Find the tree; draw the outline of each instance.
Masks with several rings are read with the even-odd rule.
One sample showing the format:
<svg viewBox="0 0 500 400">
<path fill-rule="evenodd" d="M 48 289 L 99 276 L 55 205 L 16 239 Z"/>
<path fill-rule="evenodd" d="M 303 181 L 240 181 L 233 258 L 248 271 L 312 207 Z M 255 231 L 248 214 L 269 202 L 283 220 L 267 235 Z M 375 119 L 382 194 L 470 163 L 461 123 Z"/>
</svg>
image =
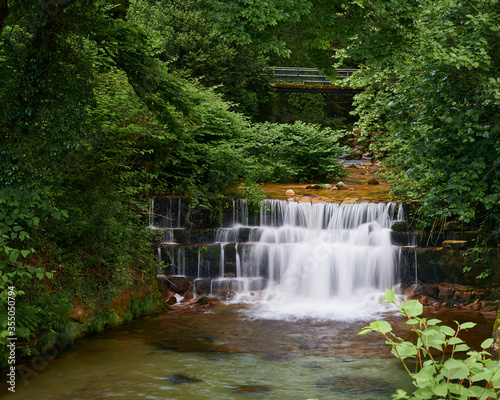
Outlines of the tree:
<svg viewBox="0 0 500 400">
<path fill-rule="evenodd" d="M 270 84 L 268 57 L 258 53 L 252 46 L 245 46 L 223 38 L 216 28 L 221 19 L 218 15 L 208 10 L 196 9 L 194 0 L 181 2 L 137 0 L 132 2 L 128 14 L 129 20 L 143 27 L 155 40 L 159 59 L 167 64 L 171 72 L 184 77 L 195 78 L 206 87 L 216 87 L 217 92 L 223 94 L 224 98 L 233 104 L 233 109 L 254 118 L 258 117 L 261 107 L 273 96 Z"/>
<path fill-rule="evenodd" d="M 388 13 L 402 21 L 403 27 L 397 37 L 399 41 L 389 48 L 395 52 L 388 56 L 385 47 L 365 62 L 368 68 L 352 81 L 354 85 L 361 85 L 367 89 L 357 97 L 357 111 L 360 116 L 359 126 L 365 133 L 382 132 L 377 141 L 378 150 L 387 152 L 386 166 L 393 169 L 389 174 L 395 186 L 393 191 L 400 199 L 419 199 L 420 215 L 427 220 L 437 217 L 444 219 L 456 218 L 465 223 L 472 222 L 500 234 L 500 175 L 498 170 L 500 161 L 500 128 L 498 110 L 500 102 L 499 81 L 496 74 L 500 66 L 498 47 L 500 40 L 498 1 L 478 2 L 473 1 L 463 2 L 451 0 L 444 2 L 407 3 L 399 8 L 391 8 Z M 355 57 L 366 55 L 372 49 L 373 41 L 365 39 L 370 35 L 366 32 L 351 38 L 352 49 L 343 53 Z M 385 9 L 366 4 L 367 14 L 378 13 L 384 21 Z M 385 23 L 371 27 L 379 37 L 392 33 L 385 30 Z"/>
</svg>

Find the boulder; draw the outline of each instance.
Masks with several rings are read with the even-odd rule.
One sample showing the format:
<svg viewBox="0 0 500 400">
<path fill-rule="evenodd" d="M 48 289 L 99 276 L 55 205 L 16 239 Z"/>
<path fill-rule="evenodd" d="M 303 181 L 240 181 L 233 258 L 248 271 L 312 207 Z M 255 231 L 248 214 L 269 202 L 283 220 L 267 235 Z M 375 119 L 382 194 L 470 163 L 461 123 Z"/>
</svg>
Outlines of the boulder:
<svg viewBox="0 0 500 400">
<path fill-rule="evenodd" d="M 347 190 L 348 188 L 346 184 L 340 181 L 341 182 L 339 182 L 335 185 L 338 190 Z"/>
<path fill-rule="evenodd" d="M 182 300 L 180 301 L 183 303 L 188 302 L 194 298 L 194 295 L 192 291 L 188 291 L 186 292 L 185 292 Z"/>
<path fill-rule="evenodd" d="M 209 294 L 211 289 L 211 280 L 209 279 L 197 279 L 195 282 L 195 290 L 198 295 Z"/>
<path fill-rule="evenodd" d="M 183 294 L 191 289 L 191 283 L 186 277 L 182 276 L 181 276 L 172 275 L 167 277 L 167 282 L 168 280 L 170 288 L 174 293 Z"/>
</svg>

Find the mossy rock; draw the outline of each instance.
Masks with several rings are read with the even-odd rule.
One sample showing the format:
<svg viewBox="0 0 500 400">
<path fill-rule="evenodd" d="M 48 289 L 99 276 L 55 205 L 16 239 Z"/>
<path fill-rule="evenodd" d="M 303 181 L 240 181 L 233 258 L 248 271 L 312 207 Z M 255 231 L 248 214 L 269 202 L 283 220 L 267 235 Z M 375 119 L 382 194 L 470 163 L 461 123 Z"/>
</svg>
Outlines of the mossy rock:
<svg viewBox="0 0 500 400">
<path fill-rule="evenodd" d="M 394 231 L 399 232 L 405 232 L 408 228 L 406 222 L 402 221 L 396 221 L 391 225 L 391 229 Z"/>
<path fill-rule="evenodd" d="M 365 183 L 369 185 L 379 185 L 379 181 L 375 178 L 370 178 L 366 180 Z"/>
</svg>

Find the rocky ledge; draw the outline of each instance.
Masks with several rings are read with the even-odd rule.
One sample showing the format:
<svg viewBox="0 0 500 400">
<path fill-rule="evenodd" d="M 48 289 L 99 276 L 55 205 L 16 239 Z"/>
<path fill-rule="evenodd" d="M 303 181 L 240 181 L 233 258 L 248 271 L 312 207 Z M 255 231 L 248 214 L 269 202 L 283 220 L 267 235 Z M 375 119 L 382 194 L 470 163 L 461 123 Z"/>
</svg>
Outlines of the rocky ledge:
<svg viewBox="0 0 500 400">
<path fill-rule="evenodd" d="M 500 294 L 500 289 L 486 289 L 463 285 L 443 283 L 432 283 L 434 284 L 408 285 L 401 285 L 401 292 L 409 299 L 417 299 L 425 306 L 435 307 L 462 308 L 477 311 L 497 311 Z"/>
</svg>

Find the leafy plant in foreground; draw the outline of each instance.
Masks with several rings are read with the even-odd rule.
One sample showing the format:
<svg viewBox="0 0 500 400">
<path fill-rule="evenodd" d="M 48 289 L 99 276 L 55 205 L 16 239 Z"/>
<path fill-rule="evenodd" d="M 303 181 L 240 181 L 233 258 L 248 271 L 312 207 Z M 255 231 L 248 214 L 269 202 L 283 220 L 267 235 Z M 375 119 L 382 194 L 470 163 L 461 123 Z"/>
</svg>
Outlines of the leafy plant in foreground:
<svg viewBox="0 0 500 400">
<path fill-rule="evenodd" d="M 458 335 L 461 330 L 466 330 L 475 326 L 473 322 L 458 323 L 456 328 L 440 325 L 441 321 L 437 319 L 429 319 L 420 317 L 423 311 L 423 305 L 416 300 L 411 300 L 405 303 L 397 299 L 393 290 L 386 290 L 384 302 L 394 304 L 400 309 L 400 313 L 407 318 L 406 324 L 411 325 L 413 330 L 417 337 L 416 343 L 404 340 L 393 333 L 391 324 L 386 321 L 374 321 L 357 334 L 362 335 L 372 332 L 377 332 L 383 335 L 387 342 L 392 348 L 391 353 L 400 360 L 403 366 L 413 380 L 413 384 L 418 388 L 413 394 L 409 395 L 403 390 L 398 389 L 392 399 L 496 399 L 500 391 L 500 363 L 490 358 L 491 354 L 485 350 L 492 346 L 493 342 L 491 338 L 483 341 L 480 352 L 472 350 Z"/>
</svg>

